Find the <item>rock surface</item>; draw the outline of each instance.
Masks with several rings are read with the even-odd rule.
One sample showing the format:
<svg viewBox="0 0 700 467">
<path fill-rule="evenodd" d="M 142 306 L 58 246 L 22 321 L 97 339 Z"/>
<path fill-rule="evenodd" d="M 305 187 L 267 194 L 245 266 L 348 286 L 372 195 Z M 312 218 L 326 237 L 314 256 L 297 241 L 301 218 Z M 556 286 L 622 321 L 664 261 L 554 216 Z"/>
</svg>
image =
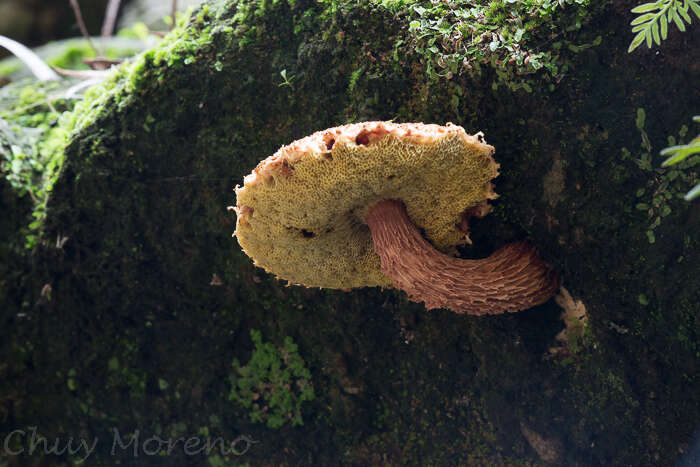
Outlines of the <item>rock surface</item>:
<svg viewBox="0 0 700 467">
<path fill-rule="evenodd" d="M 230 441 L 243 434 L 257 441 L 242 458 L 230 456 L 229 461 L 271 464 L 399 463 L 488 465 L 537 464 L 543 454 L 520 428 L 557 441 L 557 459 L 564 465 L 670 465 L 687 450 L 700 415 L 698 370 L 700 207 L 675 197 L 689 188 L 657 169 L 662 159 L 656 155 L 700 107 L 697 26 L 682 34 L 673 29 L 659 50 L 627 52 L 632 2 L 591 1 L 580 16 L 574 1 L 534 28 L 520 49 L 549 54 L 556 66 L 523 75 L 501 58 L 497 32 L 483 37 L 484 60 L 449 61 L 464 42 L 454 34 L 430 45 L 420 42 L 415 28 L 430 27 L 432 2 L 421 2 L 422 13 L 402 2 L 222 1 L 209 2 L 160 46 L 128 63 L 66 118 L 72 134 L 49 203 L 41 241 L 14 270 L 18 280 L 2 284 L 0 406 L 3 431 L 38 425 L 43 436 L 98 436 L 111 441 L 115 426 L 123 437 L 138 430 L 142 437 L 221 436 Z M 225 208 L 233 203 L 233 188 L 262 159 L 283 145 L 321 129 L 353 121 L 393 119 L 397 121 L 454 122 L 469 131 L 483 130 L 497 150 L 501 170 L 492 214 L 471 223 L 472 249 L 462 250 L 462 257 L 484 257 L 505 243 L 527 238 L 558 272 L 571 295 L 586 304 L 588 324 L 576 348 L 552 357 L 548 353 L 564 325 L 554 300 L 519 314 L 490 317 L 461 316 L 411 303 L 400 292 L 369 289 L 345 292 L 287 287 L 254 267 L 231 237 L 236 217 Z M 312 374 L 317 399 L 303 407 L 304 426 L 273 431 L 250 421 L 247 409 L 228 400 L 233 357 L 247 362 L 251 353 L 250 329 L 260 329 L 265 341 L 281 343 L 291 335 Z M 221 465 L 226 459 L 219 452 L 189 456 L 179 448 L 161 462 Z M 509 1 L 471 22 L 489 21 L 506 41 L 512 24 L 499 8 L 519 8 Z M 460 2 L 444 3 L 446 19 L 469 14 Z M 99 444 L 93 457 L 114 464 L 109 442 Z M 658 226 L 650 227 L 664 204 L 669 206 Z M 124 464 L 133 453 L 123 450 L 116 454 Z"/>
</svg>

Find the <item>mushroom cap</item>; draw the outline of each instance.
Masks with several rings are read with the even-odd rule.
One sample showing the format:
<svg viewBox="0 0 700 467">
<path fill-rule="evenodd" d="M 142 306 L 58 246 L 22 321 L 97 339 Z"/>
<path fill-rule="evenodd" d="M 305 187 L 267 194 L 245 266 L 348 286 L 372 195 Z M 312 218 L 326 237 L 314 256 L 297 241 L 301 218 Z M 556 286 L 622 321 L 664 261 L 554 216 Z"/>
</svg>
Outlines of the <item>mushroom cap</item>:
<svg viewBox="0 0 700 467">
<path fill-rule="evenodd" d="M 245 178 L 243 187 L 237 186 L 237 221 L 235 234 L 240 245 L 256 265 L 291 283 L 307 286 L 344 289 L 368 286 L 392 286 L 392 280 L 382 272 L 379 257 L 374 251 L 371 233 L 363 219 L 370 205 L 383 199 L 403 200 L 409 217 L 436 249 L 446 253 L 454 253 L 456 245 L 467 241 L 462 216 L 464 212 L 485 215 L 486 200 L 496 197 L 490 181 L 498 175 L 498 165 L 493 159 L 494 148 L 483 141 L 483 135 L 468 135 L 462 127 L 449 123 L 445 126 L 417 123 L 365 122 L 337 127 L 318 132 L 283 147 L 262 162 Z"/>
</svg>

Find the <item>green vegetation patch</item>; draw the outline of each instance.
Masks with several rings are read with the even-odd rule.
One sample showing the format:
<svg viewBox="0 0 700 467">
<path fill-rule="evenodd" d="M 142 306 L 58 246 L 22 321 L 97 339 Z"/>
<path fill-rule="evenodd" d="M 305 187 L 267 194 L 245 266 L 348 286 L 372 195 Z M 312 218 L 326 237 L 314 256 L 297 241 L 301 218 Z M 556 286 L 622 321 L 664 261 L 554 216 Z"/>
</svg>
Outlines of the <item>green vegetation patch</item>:
<svg viewBox="0 0 700 467">
<path fill-rule="evenodd" d="M 20 197 L 29 196 L 34 207 L 33 220 L 29 225 L 30 231 L 36 232 L 44 216 L 46 200 L 62 162 L 68 132 L 61 123 L 73 108 L 75 101 L 64 98 L 65 92 L 74 81 L 36 83 L 24 81 L 6 86 L 0 90 L 0 175 L 6 179 Z M 28 246 L 32 246 L 36 238 L 35 233 L 29 233 L 26 238 Z"/>
<path fill-rule="evenodd" d="M 527 77 L 538 74 L 552 81 L 558 80 L 567 70 L 568 66 L 562 58 L 562 51 L 576 52 L 601 43 L 602 37 L 595 38 L 591 44 L 574 44 L 567 41 L 567 33 L 580 29 L 588 17 L 590 0 L 517 0 L 468 1 L 456 0 L 444 2 L 434 2 L 422 0 L 382 0 L 379 4 L 405 17 L 409 26 L 410 40 L 397 43 L 398 48 L 411 48 L 426 59 L 426 73 L 433 78 L 441 77 L 450 79 L 455 75 L 466 73 L 481 74 L 484 67 L 491 67 L 497 70 L 498 81 L 513 89 L 521 88 L 532 91 Z"/>
<path fill-rule="evenodd" d="M 260 331 L 252 329 L 250 335 L 255 347 L 249 362 L 243 367 L 236 358 L 233 363 L 234 374 L 230 376 L 232 387 L 229 399 L 241 404 L 250 410 L 251 421 L 264 423 L 270 428 L 279 428 L 289 421 L 294 426 L 303 425 L 301 406 L 306 401 L 312 401 L 315 397 L 310 374 L 298 352 L 298 348 L 291 338 L 286 336 L 283 347 L 277 348 L 271 343 L 263 343 Z"/>
<path fill-rule="evenodd" d="M 678 133 L 678 138 L 672 135 L 667 136 L 669 146 L 662 154 L 670 154 L 669 149 L 678 152 L 678 157 L 669 158 L 662 164 L 652 158 L 654 153 L 648 134 L 645 129 L 646 113 L 644 109 L 638 108 L 636 114 L 635 125 L 641 136 L 640 146 L 642 153 L 638 158 L 633 157 L 631 152 L 626 147 L 622 148 L 622 159 L 632 159 L 639 168 L 649 174 L 649 179 L 645 187 L 638 188 L 635 193 L 637 198 L 635 208 L 639 211 L 646 212 L 650 222 L 646 234 L 649 243 L 655 243 L 656 239 L 655 231 L 661 224 L 663 219 L 670 215 L 674 209 L 688 209 L 686 203 L 679 201 L 683 198 L 689 201 L 695 188 L 686 194 L 687 190 L 697 181 L 697 173 L 694 169 L 700 162 L 700 156 L 693 152 L 693 146 L 697 144 L 697 138 L 687 145 L 683 144 L 690 128 L 683 124 Z"/>
</svg>

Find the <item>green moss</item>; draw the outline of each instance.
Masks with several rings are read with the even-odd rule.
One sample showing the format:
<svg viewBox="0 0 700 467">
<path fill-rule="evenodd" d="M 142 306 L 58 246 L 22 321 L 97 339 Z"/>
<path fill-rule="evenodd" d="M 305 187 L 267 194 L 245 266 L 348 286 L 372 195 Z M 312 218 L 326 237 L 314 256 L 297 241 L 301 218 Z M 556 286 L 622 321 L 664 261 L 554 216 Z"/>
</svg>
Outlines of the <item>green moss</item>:
<svg viewBox="0 0 700 467">
<path fill-rule="evenodd" d="M 57 83 L 25 83 L 12 84 L 4 88 L 0 99 L 6 102 L 8 109 L 0 114 L 6 130 L 0 139 L 3 143 L 0 152 L 4 156 L 0 165 L 4 178 L 16 189 L 19 196 L 29 195 L 34 205 L 33 218 L 29 223 L 29 229 L 27 234 L 28 246 L 33 246 L 36 236 L 36 232 L 43 218 L 46 200 L 56 174 L 62 160 L 67 134 L 58 122 L 63 115 L 70 112 L 73 103 L 61 97 L 67 86 Z"/>
<path fill-rule="evenodd" d="M 83 40 L 76 40 L 65 44 L 64 50 L 59 54 L 48 59 L 47 62 L 50 65 L 66 69 L 87 69 L 88 67 L 83 63 L 83 59 L 95 57 L 95 52 L 87 41 Z"/>
<path fill-rule="evenodd" d="M 0 76 L 10 75 L 20 70 L 22 66 L 20 62 L 4 62 L 0 64 Z"/>
</svg>

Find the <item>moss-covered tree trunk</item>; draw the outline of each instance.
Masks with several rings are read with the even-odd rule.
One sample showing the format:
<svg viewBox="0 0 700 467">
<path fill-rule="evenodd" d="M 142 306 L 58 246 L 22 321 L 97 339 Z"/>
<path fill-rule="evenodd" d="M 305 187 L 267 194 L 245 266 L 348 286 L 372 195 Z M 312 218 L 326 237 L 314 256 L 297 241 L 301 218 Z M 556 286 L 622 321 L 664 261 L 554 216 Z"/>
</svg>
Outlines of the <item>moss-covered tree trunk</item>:
<svg viewBox="0 0 700 467">
<path fill-rule="evenodd" d="M 270 465 L 400 464 L 443 465 L 557 464 L 566 465 L 671 465 L 688 450 L 699 419 L 700 206 L 678 198 L 690 185 L 693 171 L 659 171 L 659 152 L 700 109 L 699 30 L 671 31 L 660 47 L 627 55 L 631 2 L 572 3 L 543 12 L 507 3 L 456 2 L 347 1 L 219 1 L 210 2 L 157 48 L 126 64 L 64 119 L 73 133 L 49 201 L 42 242 L 31 254 L 31 272 L 4 307 L 0 403 L 1 431 L 26 430 L 11 439 L 27 449 L 32 425 L 46 437 L 100 437 L 93 458 L 112 464 L 114 434 L 141 434 L 138 460 L 130 449 L 115 449 L 122 463 L 224 462 L 217 452 L 189 455 L 180 443 L 167 457 L 148 456 L 145 439 L 220 436 L 231 442 L 241 434 L 260 442 L 231 461 Z M 461 252 L 465 257 L 484 255 L 509 241 L 527 238 L 558 271 L 570 295 L 568 322 L 554 301 L 521 313 L 488 317 L 460 316 L 445 310 L 428 312 L 399 291 L 367 289 L 346 292 L 288 287 L 254 267 L 231 236 L 235 224 L 233 187 L 262 159 L 290 141 L 330 126 L 367 119 L 461 124 L 470 132 L 483 131 L 501 166 L 492 214 L 472 224 L 473 248 Z M 231 361 L 248 362 L 252 353 L 251 328 L 279 348 L 290 335 L 310 372 L 316 398 L 302 406 L 303 426 L 272 428 L 250 419 L 251 409 L 228 396 L 237 377 Z M 458 21 L 480 37 L 469 50 L 466 37 L 445 26 Z"/>
</svg>

